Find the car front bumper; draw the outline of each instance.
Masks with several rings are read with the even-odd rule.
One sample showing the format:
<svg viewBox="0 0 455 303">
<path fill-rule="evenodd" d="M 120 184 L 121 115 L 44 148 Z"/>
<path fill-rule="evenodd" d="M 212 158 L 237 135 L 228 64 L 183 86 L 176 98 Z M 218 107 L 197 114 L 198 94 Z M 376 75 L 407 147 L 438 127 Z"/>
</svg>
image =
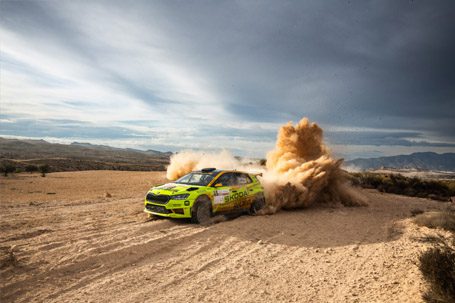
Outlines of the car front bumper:
<svg viewBox="0 0 455 303">
<path fill-rule="evenodd" d="M 191 218 L 191 208 L 188 206 L 177 206 L 179 207 L 172 206 L 165 204 L 157 204 L 146 201 L 145 205 L 144 212 L 158 216 L 160 216 L 172 218 Z"/>
</svg>

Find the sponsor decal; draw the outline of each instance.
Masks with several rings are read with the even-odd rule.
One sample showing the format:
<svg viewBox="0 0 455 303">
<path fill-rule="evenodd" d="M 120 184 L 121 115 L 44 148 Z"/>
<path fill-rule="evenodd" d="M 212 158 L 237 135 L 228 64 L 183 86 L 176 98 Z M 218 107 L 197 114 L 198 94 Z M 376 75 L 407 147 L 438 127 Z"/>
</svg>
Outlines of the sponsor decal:
<svg viewBox="0 0 455 303">
<path fill-rule="evenodd" d="M 214 195 L 227 195 L 229 194 L 229 190 L 227 189 L 220 189 L 222 190 L 218 190 L 214 191 Z"/>
<path fill-rule="evenodd" d="M 214 193 L 214 204 L 220 204 L 224 203 L 225 199 L 225 197 L 229 195 L 229 190 L 227 189 L 222 189 L 220 190 L 215 190 Z"/>
<path fill-rule="evenodd" d="M 225 196 L 224 198 L 224 202 L 227 203 L 244 198 L 248 196 L 248 192 L 246 190 L 242 192 L 236 192 L 228 196 Z"/>
</svg>

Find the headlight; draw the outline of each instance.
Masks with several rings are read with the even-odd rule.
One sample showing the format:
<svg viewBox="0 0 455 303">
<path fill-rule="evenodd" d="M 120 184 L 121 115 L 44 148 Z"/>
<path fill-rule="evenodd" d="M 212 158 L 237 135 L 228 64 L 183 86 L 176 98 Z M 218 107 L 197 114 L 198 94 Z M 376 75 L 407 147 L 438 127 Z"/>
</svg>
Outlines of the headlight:
<svg viewBox="0 0 455 303">
<path fill-rule="evenodd" d="M 179 194 L 181 195 L 177 195 L 171 196 L 171 199 L 176 200 L 186 200 L 184 199 L 188 198 L 189 194 Z"/>
</svg>

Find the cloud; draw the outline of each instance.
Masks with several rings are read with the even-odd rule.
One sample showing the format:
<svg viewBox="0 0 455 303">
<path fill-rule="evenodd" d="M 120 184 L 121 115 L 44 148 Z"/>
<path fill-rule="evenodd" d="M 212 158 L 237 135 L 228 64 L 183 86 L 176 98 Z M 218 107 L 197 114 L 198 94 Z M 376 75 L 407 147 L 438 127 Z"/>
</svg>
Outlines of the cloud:
<svg viewBox="0 0 455 303">
<path fill-rule="evenodd" d="M 137 1 L 130 3 L 119 1 L 2 1 L 0 12 L 1 61 L 0 112 L 6 118 L 19 117 L 15 125 L 0 124 L 0 135 L 45 136 L 56 138 L 85 137 L 91 140 L 115 140 L 117 144 L 156 145 L 165 148 L 216 148 L 223 144 L 241 153 L 260 155 L 273 144 L 277 126 L 289 120 L 297 121 L 306 115 L 328 129 L 327 138 L 337 148 L 345 144 L 355 145 L 360 152 L 368 146 L 378 146 L 419 148 L 453 148 L 455 143 L 455 120 L 453 113 L 455 94 L 455 48 L 453 14 L 455 6 L 452 1 L 441 1 L 436 4 L 421 2 L 322 1 L 290 2 L 199 2 Z M 26 127 L 27 122 L 37 128 Z"/>
<path fill-rule="evenodd" d="M 390 146 L 406 146 L 451 147 L 455 147 L 455 142 L 452 143 L 448 142 L 432 142 L 426 141 L 432 137 L 427 137 L 422 133 L 414 131 L 386 130 L 366 130 L 358 131 L 352 130 L 354 131 L 330 131 L 326 133 L 326 137 L 330 143 L 337 144 L 363 145 Z"/>
</svg>

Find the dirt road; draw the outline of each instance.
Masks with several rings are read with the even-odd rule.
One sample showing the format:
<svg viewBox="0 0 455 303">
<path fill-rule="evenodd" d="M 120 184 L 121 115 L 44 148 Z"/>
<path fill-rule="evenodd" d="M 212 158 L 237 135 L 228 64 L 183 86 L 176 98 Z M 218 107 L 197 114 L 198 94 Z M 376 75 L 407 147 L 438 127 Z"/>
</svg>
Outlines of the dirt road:
<svg viewBox="0 0 455 303">
<path fill-rule="evenodd" d="M 444 208 L 441 202 L 364 191 L 370 200 L 370 206 L 357 208 L 328 208 L 316 207 L 304 210 L 281 212 L 274 215 L 253 217 L 247 216 L 205 227 L 194 225 L 187 222 L 166 220 L 147 221 L 143 209 L 142 198 L 149 186 L 164 181 L 164 173 L 95 171 L 91 172 L 55 173 L 45 176 L 22 174 L 0 180 L 0 227 L 1 269 L 0 302 L 218 302 L 223 301 L 258 302 L 420 302 L 425 287 L 416 264 L 418 255 L 426 246 L 415 238 L 435 232 L 411 223 L 410 210 L 417 208 L 424 210 Z M 107 191 L 113 197 L 104 197 Z"/>
</svg>

